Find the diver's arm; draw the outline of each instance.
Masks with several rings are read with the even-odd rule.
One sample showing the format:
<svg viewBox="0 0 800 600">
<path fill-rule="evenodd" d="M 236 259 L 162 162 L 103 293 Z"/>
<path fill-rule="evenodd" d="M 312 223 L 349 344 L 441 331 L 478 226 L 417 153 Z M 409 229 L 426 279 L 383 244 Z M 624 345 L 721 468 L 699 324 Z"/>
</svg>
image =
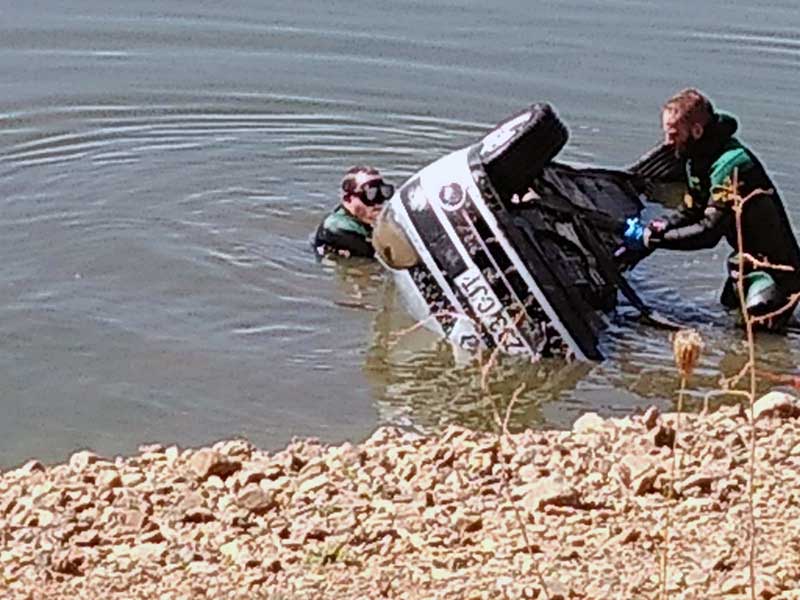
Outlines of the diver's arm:
<svg viewBox="0 0 800 600">
<path fill-rule="evenodd" d="M 699 222 L 702 218 L 702 214 L 700 215 L 693 214 L 693 211 L 685 211 L 679 209 L 672 213 L 661 217 L 657 221 L 663 222 L 662 230 L 667 231 L 682 228 Z"/>
<path fill-rule="evenodd" d="M 692 200 L 690 195 L 687 193 L 682 204 L 674 211 L 656 220 L 664 222 L 663 230 L 667 231 L 698 223 L 704 219 L 704 210 L 700 207 Z"/>
<path fill-rule="evenodd" d="M 627 168 L 628 171 L 641 177 L 650 183 L 665 183 L 682 181 L 685 177 L 685 160 L 678 157 L 672 145 L 662 143 L 657 145 L 645 153 L 632 165 Z"/>
<path fill-rule="evenodd" d="M 652 231 L 648 241 L 648 248 L 662 248 L 680 250 L 693 250 L 714 247 L 719 241 L 730 224 L 730 220 L 733 216 L 730 210 L 711 205 L 704 211 L 701 219 L 690 223 L 677 226 L 670 226 L 662 232 Z"/>
</svg>

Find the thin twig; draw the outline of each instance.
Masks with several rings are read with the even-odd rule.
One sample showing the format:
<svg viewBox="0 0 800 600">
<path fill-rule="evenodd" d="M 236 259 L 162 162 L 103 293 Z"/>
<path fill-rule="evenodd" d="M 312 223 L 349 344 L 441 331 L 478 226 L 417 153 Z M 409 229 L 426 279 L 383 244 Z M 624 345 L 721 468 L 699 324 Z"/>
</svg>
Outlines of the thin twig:
<svg viewBox="0 0 800 600">
<path fill-rule="evenodd" d="M 507 408 L 506 412 L 505 417 L 502 424 L 502 430 L 505 435 L 509 435 L 508 425 L 513 407 L 518 400 L 520 395 L 527 385 L 523 381 L 517 388 L 513 394 Z"/>
<path fill-rule="evenodd" d="M 394 332 L 389 336 L 395 340 L 389 342 L 392 346 L 396 345 L 401 338 L 425 326 L 429 321 L 437 319 L 442 316 L 450 316 L 457 319 L 462 318 L 470 320 L 469 316 L 463 313 L 448 311 L 440 311 L 430 315 L 407 328 L 396 332 Z"/>
<path fill-rule="evenodd" d="M 757 375 L 774 383 L 791 386 L 795 388 L 800 388 L 800 376 L 796 375 L 776 373 L 770 371 L 758 369 L 757 371 Z"/>
<path fill-rule="evenodd" d="M 729 390 L 737 386 L 739 382 L 749 371 L 752 366 L 752 362 L 748 360 L 743 366 L 737 374 L 728 378 L 724 377 L 720 378 L 720 386 L 725 390 Z"/>
<path fill-rule="evenodd" d="M 528 537 L 527 529 L 517 506 L 514 502 L 507 487 L 504 487 L 504 493 L 506 500 L 511 506 L 520 529 L 529 554 L 532 558 L 534 553 L 532 545 Z M 534 567 L 535 574 L 542 588 L 546 600 L 550 600 L 550 595 L 544 578 L 538 566 L 538 563 L 532 560 Z"/>
<path fill-rule="evenodd" d="M 675 481 L 677 480 L 678 468 L 678 456 L 679 442 L 678 438 L 680 431 L 682 413 L 687 382 L 687 377 L 682 374 L 678 401 L 673 448 L 671 471 L 671 479 L 668 493 L 666 514 L 666 518 L 663 535 L 664 543 L 661 561 L 662 600 L 667 600 L 668 559 L 670 527 L 671 527 L 672 507 L 675 496 Z"/>
<path fill-rule="evenodd" d="M 488 377 L 499 355 L 502 351 L 502 346 L 507 337 L 512 333 L 512 328 L 507 328 L 501 335 L 496 346 L 490 355 L 488 362 L 481 367 L 481 388 L 484 392 L 488 391 Z M 523 307 L 517 315 L 513 323 L 515 329 L 526 313 Z"/>
<path fill-rule="evenodd" d="M 497 358 L 500 353 L 499 344 L 492 352 L 489 357 L 489 359 L 486 364 L 481 366 L 481 378 L 480 382 L 482 391 L 488 392 L 488 378 L 496 362 Z"/>
<path fill-rule="evenodd" d="M 490 396 L 495 420 L 498 425 L 498 443 L 501 448 L 504 437 L 512 446 L 516 446 L 512 440 L 507 427 L 512 409 L 525 387 L 524 381 L 515 391 L 510 400 L 506 412 L 505 418 L 501 420 L 498 403 Z M 520 513 L 519 509 L 513 501 L 509 489 L 510 476 L 508 463 L 504 463 L 503 468 L 503 475 L 501 482 L 503 495 L 513 511 L 527 549 L 530 556 L 534 554 L 533 547 L 528 536 L 527 529 Z M 511 333 L 510 328 L 501 335 L 498 345 L 491 354 L 488 362 L 484 365 L 482 361 L 482 354 L 479 354 L 479 362 L 481 370 L 481 389 L 484 393 L 488 393 L 488 379 L 505 337 Z M 534 571 L 544 594 L 545 600 L 550 600 L 550 595 L 546 582 L 537 562 L 532 560 Z M 520 312 L 515 320 L 514 325 L 518 324 L 525 312 Z"/>
<path fill-rule="evenodd" d="M 750 192 L 746 197 L 742 197 L 739 193 L 738 173 L 738 169 L 734 170 L 733 182 L 729 185 L 716 186 L 712 191 L 716 193 L 722 193 L 725 197 L 733 202 L 734 210 L 741 207 L 747 202 L 757 196 L 764 195 L 773 195 L 774 189 L 768 189 L 758 188 Z"/>
<path fill-rule="evenodd" d="M 753 325 L 762 323 L 770 320 L 774 317 L 794 308 L 798 300 L 800 300 L 800 291 L 789 296 L 787 303 L 780 308 L 764 315 L 751 317 Z"/>
<path fill-rule="evenodd" d="M 774 264 L 766 260 L 757 259 L 747 252 L 743 252 L 741 255 L 743 259 L 750 263 L 753 268 L 764 268 L 782 271 L 792 271 L 795 269 L 788 265 L 778 264 Z"/>
<path fill-rule="evenodd" d="M 724 396 L 742 396 L 749 399 L 750 397 L 749 392 L 740 390 L 729 390 L 712 390 L 708 392 L 704 395 L 704 406 L 703 411 L 708 414 L 708 404 L 711 397 Z"/>
<path fill-rule="evenodd" d="M 750 410 L 750 460 L 748 482 L 748 501 L 750 534 L 748 559 L 750 591 L 751 600 L 756 600 L 755 575 L 756 528 L 754 505 L 755 453 L 756 439 L 754 412 L 754 408 L 756 389 L 756 372 L 754 330 L 754 319 L 748 314 L 746 302 L 746 292 L 744 284 L 745 260 L 743 255 L 744 249 L 744 241 L 742 220 L 743 204 L 755 194 L 755 191 L 743 199 L 738 194 L 738 168 L 733 172 L 734 206 L 734 211 L 736 222 L 738 253 L 738 271 L 737 288 L 742 314 L 746 329 L 749 360 L 750 388 L 749 406 Z"/>
</svg>

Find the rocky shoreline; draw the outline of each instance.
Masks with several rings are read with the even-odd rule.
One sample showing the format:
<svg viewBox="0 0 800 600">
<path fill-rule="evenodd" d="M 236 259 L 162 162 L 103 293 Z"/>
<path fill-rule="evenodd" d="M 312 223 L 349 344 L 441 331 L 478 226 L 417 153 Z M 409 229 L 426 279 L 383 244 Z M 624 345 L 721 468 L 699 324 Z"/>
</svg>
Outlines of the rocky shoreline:
<svg viewBox="0 0 800 600">
<path fill-rule="evenodd" d="M 289 600 L 311 598 L 657 598 L 661 589 L 660 566 L 668 508 L 671 519 L 666 587 L 671 598 L 749 598 L 749 528 L 748 485 L 751 430 L 757 432 L 754 503 L 757 521 L 756 588 L 758 598 L 800 598 L 800 402 L 775 392 L 758 401 L 753 429 L 748 411 L 727 407 L 707 415 L 683 415 L 678 428 L 676 414 L 659 415 L 655 408 L 623 419 L 603 419 L 590 413 L 580 418 L 571 431 L 535 431 L 499 436 L 453 427 L 433 438 L 383 427 L 362 444 L 330 446 L 303 439 L 276 453 L 266 453 L 239 439 L 199 449 L 146 445 L 134 456 L 109 460 L 82 450 L 63 464 L 47 467 L 36 461 L 0 474 L 0 598 L 163 598 L 256 598 Z M 676 429 L 679 464 L 673 500 L 669 494 Z"/>
</svg>

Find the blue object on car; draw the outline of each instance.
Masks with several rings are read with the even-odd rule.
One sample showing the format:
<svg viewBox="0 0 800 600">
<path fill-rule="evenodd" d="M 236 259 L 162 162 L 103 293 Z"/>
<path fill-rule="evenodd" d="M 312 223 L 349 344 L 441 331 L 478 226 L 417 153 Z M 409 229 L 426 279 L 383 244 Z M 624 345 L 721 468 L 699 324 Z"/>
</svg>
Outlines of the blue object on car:
<svg viewBox="0 0 800 600">
<path fill-rule="evenodd" d="M 623 240 L 626 247 L 633 250 L 642 250 L 645 248 L 644 239 L 644 235 L 646 227 L 638 217 L 634 217 L 626 219 L 626 228 L 623 234 Z"/>
</svg>

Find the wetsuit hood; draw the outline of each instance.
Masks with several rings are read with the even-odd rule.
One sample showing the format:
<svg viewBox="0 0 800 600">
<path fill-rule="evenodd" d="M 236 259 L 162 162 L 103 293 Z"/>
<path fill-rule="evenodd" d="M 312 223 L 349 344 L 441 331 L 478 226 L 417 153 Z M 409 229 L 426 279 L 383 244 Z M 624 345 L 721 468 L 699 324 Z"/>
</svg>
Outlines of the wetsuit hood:
<svg viewBox="0 0 800 600">
<path fill-rule="evenodd" d="M 731 113 L 721 111 L 715 112 L 715 120 L 714 125 L 720 135 L 724 135 L 726 137 L 731 137 L 738 131 L 738 119 Z"/>
<path fill-rule="evenodd" d="M 720 111 L 714 113 L 711 122 L 704 129 L 703 135 L 697 140 L 691 143 L 687 153 L 690 158 L 697 159 L 713 159 L 716 155 L 728 141 L 735 134 L 738 129 L 738 121 L 735 116 L 730 113 Z"/>
</svg>

